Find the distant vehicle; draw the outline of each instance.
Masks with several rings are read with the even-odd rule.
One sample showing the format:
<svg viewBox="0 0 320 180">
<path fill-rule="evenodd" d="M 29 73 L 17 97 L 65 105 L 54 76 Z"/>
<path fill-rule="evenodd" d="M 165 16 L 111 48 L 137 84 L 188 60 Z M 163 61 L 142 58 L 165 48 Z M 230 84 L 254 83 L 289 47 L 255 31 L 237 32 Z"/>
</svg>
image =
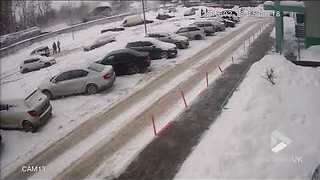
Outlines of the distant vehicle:
<svg viewBox="0 0 320 180">
<path fill-rule="evenodd" d="M 233 21 L 231 21 L 227 19 L 222 19 L 222 21 L 225 25 L 227 27 L 235 27 L 235 24 L 237 24 Z"/>
<path fill-rule="evenodd" d="M 52 113 L 52 107 L 48 98 L 41 92 L 36 90 L 29 95 L 24 99 L 15 99 L 3 101 L 0 102 L 0 125 L 2 129 L 7 129 L 20 128 L 28 132 L 34 132 L 50 118 Z"/>
<path fill-rule="evenodd" d="M 177 9 L 174 7 L 169 7 L 168 10 L 169 13 L 173 13 L 177 12 Z"/>
<path fill-rule="evenodd" d="M 184 16 L 189 16 L 197 14 L 196 13 L 196 9 L 192 8 L 187 9 L 184 13 Z"/>
<path fill-rule="evenodd" d="M 223 16 L 220 18 L 222 18 L 226 20 L 233 21 L 231 22 L 238 23 L 240 21 L 238 17 L 234 16 Z"/>
<path fill-rule="evenodd" d="M 216 31 L 224 31 L 226 27 L 224 23 L 219 21 L 211 21 L 215 27 L 216 29 Z"/>
<path fill-rule="evenodd" d="M 92 50 L 96 48 L 98 48 L 105 45 L 106 44 L 116 41 L 115 36 L 117 35 L 113 34 L 104 34 L 106 35 L 102 35 L 97 38 L 96 39 L 96 40 L 92 42 L 87 45 L 86 44 L 83 48 L 84 51 L 88 51 Z"/>
<path fill-rule="evenodd" d="M 204 30 L 201 29 L 195 26 L 189 26 L 187 27 L 183 27 L 179 28 L 176 32 L 176 34 L 188 37 L 189 39 L 194 40 L 192 39 L 198 40 L 205 39 L 205 34 Z"/>
<path fill-rule="evenodd" d="M 94 9 L 89 13 L 87 15 L 82 21 L 85 22 L 94 20 L 102 18 L 111 16 L 112 14 L 112 9 L 108 6 L 99 6 Z"/>
<path fill-rule="evenodd" d="M 112 28 L 104 29 L 100 31 L 101 34 L 107 32 L 116 32 L 123 31 L 126 29 L 122 27 L 114 27 Z"/>
<path fill-rule="evenodd" d="M 176 16 L 172 16 L 168 14 L 162 13 L 164 14 L 159 13 L 156 18 L 156 19 L 163 20 L 164 20 L 175 17 Z"/>
<path fill-rule="evenodd" d="M 55 58 L 50 57 L 38 56 L 31 56 L 31 57 L 23 61 L 23 62 L 20 66 L 20 72 L 22 73 L 26 73 L 28 72 L 37 70 L 48 67 L 56 63 L 56 62 Z"/>
<path fill-rule="evenodd" d="M 30 54 L 31 55 L 37 55 L 49 57 L 50 55 L 50 50 L 48 46 L 43 46 L 39 47 L 33 50 Z"/>
<path fill-rule="evenodd" d="M 148 52 L 150 57 L 153 61 L 155 59 L 168 58 L 172 58 L 177 56 L 177 49 L 175 44 L 163 42 L 153 38 L 143 38 L 143 39 L 127 43 L 126 48 L 128 48 L 136 50 L 142 52 Z"/>
<path fill-rule="evenodd" d="M 139 25 L 144 24 L 144 20 L 138 15 L 131 15 L 133 16 L 128 16 L 125 18 L 124 19 L 122 23 L 122 26 L 125 27 L 129 27 Z M 146 20 L 146 23 L 153 23 L 153 21 L 151 20 Z"/>
<path fill-rule="evenodd" d="M 112 66 L 104 66 L 97 64 L 91 64 L 88 68 L 78 69 L 74 69 L 62 72 L 53 77 L 49 79 L 44 80 L 38 88 L 42 92 L 50 99 L 52 99 L 56 97 L 69 95 L 76 94 L 85 93 L 89 95 L 97 93 L 98 91 L 106 89 L 112 86 L 115 80 L 115 74 Z"/>
<path fill-rule="evenodd" d="M 216 31 L 216 29 L 213 23 L 209 21 L 197 21 L 192 24 L 192 25 L 196 26 L 203 30 L 206 34 L 207 35 L 213 35 Z"/>
<path fill-rule="evenodd" d="M 112 65 L 117 76 L 120 75 L 125 75 L 139 73 L 144 73 L 150 65 L 151 63 L 150 58 L 148 53 L 139 52 L 131 49 L 122 49 L 113 51 L 108 54 L 100 60 L 95 62 L 96 63 L 104 65 Z"/>
<path fill-rule="evenodd" d="M 170 33 L 161 32 L 157 33 L 150 33 L 146 36 L 148 37 L 155 38 L 161 41 L 169 43 L 173 43 L 178 47 L 176 48 L 183 49 L 188 48 L 189 44 L 189 41 L 187 37 L 178 35 L 174 33 Z"/>
</svg>

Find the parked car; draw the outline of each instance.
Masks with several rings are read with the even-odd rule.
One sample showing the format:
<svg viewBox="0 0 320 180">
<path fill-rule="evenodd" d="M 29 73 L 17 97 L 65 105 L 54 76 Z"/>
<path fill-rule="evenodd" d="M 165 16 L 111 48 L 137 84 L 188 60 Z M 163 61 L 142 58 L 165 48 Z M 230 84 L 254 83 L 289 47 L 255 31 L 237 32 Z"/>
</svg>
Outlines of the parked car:
<svg viewBox="0 0 320 180">
<path fill-rule="evenodd" d="M 37 90 L 35 90 L 29 95 L 25 98 L 21 98 L 6 100 L 0 102 L 0 127 L 3 129 L 15 129 L 17 128 L 25 130 L 27 132 L 34 132 L 50 118 L 52 113 L 52 107 L 48 98 L 44 94 Z"/>
<path fill-rule="evenodd" d="M 191 24 L 195 26 L 196 26 L 203 30 L 204 31 L 206 35 L 213 35 L 216 31 L 216 29 L 213 23 L 209 21 L 197 21 Z"/>
<path fill-rule="evenodd" d="M 104 29 L 100 31 L 101 34 L 107 32 L 116 32 L 123 31 L 126 29 L 122 27 L 114 27 L 112 28 Z"/>
<path fill-rule="evenodd" d="M 235 25 L 236 23 L 227 19 L 222 19 L 222 21 L 225 25 L 227 27 L 235 27 Z"/>
<path fill-rule="evenodd" d="M 44 80 L 40 85 L 38 89 L 46 95 L 50 99 L 57 97 L 62 96 L 85 93 L 89 95 L 94 94 L 100 91 L 108 88 L 112 86 L 115 80 L 115 74 L 112 66 L 105 66 L 93 63 L 88 68 L 74 69 L 64 71 L 49 79 Z"/>
<path fill-rule="evenodd" d="M 189 16 L 197 14 L 196 13 L 196 9 L 192 8 L 187 9 L 184 13 L 184 16 Z"/>
<path fill-rule="evenodd" d="M 116 41 L 115 36 L 117 35 L 113 34 L 105 34 L 107 35 L 102 35 L 97 38 L 92 42 L 91 42 L 83 47 L 84 52 L 85 51 L 89 51 L 92 50 L 96 48 L 98 48 L 106 44 Z"/>
<path fill-rule="evenodd" d="M 150 57 L 152 60 L 156 59 L 167 58 L 171 58 L 176 57 L 178 52 L 175 44 L 163 42 L 153 38 L 144 38 L 139 40 L 127 43 L 126 48 L 128 48 L 143 52 L 148 52 Z"/>
<path fill-rule="evenodd" d="M 48 67 L 56 63 L 56 62 L 55 58 L 51 57 L 47 57 L 36 55 L 38 56 L 32 56 L 25 60 L 23 62 L 20 66 L 20 72 L 22 73 L 26 73 L 32 71 L 37 70 Z"/>
<path fill-rule="evenodd" d="M 117 76 L 120 75 L 125 75 L 139 73 L 144 73 L 150 65 L 151 63 L 150 58 L 148 53 L 140 52 L 131 49 L 125 48 L 127 49 L 121 49 L 113 51 L 109 53 L 104 57 L 100 60 L 95 62 L 96 63 L 104 65 L 112 65 Z"/>
<path fill-rule="evenodd" d="M 212 17 L 206 17 L 208 18 L 203 18 L 200 20 L 208 21 L 212 23 L 215 27 L 216 28 L 216 32 L 219 31 L 224 31 L 226 27 L 224 23 L 223 22 L 222 18 Z"/>
<path fill-rule="evenodd" d="M 43 46 L 39 47 L 33 50 L 30 54 L 31 55 L 37 55 L 49 57 L 50 55 L 50 50 L 48 46 Z"/>
<path fill-rule="evenodd" d="M 177 48 L 182 49 L 188 48 L 189 44 L 188 38 L 187 37 L 178 35 L 174 33 L 170 33 L 160 32 L 158 33 L 150 33 L 146 36 L 148 37 L 155 38 L 159 40 L 164 42 L 176 44 Z"/>
<path fill-rule="evenodd" d="M 237 22 L 238 24 L 238 20 L 235 19 L 234 16 L 223 16 L 220 18 L 231 21 L 236 24 Z"/>
<path fill-rule="evenodd" d="M 156 19 L 163 20 L 164 20 L 175 17 L 176 16 L 172 16 L 168 14 L 163 14 L 159 13 L 156 18 Z"/>
<path fill-rule="evenodd" d="M 144 24 L 144 20 L 138 15 L 131 15 L 133 16 L 129 16 L 125 17 L 122 23 L 122 26 L 125 27 L 129 27 L 139 25 Z M 151 20 L 146 20 L 147 25 L 149 23 L 153 23 L 153 21 Z"/>
<path fill-rule="evenodd" d="M 183 27 L 179 28 L 176 32 L 176 34 L 188 37 L 189 39 L 194 40 L 192 39 L 198 40 L 205 39 L 205 34 L 204 30 L 199 28 L 195 26 L 189 26 L 187 27 Z"/>
</svg>

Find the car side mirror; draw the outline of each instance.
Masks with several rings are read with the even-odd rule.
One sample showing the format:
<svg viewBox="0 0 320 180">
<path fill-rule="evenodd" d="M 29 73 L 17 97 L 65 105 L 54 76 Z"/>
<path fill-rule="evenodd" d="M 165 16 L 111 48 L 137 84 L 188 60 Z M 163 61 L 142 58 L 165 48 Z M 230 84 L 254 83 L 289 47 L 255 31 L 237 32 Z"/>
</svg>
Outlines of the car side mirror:
<svg viewBox="0 0 320 180">
<path fill-rule="evenodd" d="M 154 45 L 150 46 L 153 48 L 156 48 L 156 46 Z"/>
</svg>

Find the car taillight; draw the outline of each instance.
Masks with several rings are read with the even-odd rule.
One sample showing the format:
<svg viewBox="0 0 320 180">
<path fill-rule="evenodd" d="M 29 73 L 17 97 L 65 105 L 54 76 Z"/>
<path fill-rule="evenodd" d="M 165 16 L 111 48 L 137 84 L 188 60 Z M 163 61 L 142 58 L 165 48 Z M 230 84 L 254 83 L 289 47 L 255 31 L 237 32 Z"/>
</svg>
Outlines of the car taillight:
<svg viewBox="0 0 320 180">
<path fill-rule="evenodd" d="M 103 75 L 103 79 L 108 79 L 112 77 L 112 74 L 110 73 L 106 73 L 108 74 Z"/>
<path fill-rule="evenodd" d="M 34 111 L 28 111 L 28 114 L 33 117 L 37 117 L 38 115 L 38 113 L 37 112 L 33 110 Z"/>
</svg>

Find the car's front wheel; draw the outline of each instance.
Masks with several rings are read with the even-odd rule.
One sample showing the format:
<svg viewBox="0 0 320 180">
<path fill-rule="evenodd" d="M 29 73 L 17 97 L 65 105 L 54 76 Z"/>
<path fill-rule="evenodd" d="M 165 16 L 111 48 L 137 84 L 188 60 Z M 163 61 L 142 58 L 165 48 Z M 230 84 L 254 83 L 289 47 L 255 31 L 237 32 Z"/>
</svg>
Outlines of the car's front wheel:
<svg viewBox="0 0 320 180">
<path fill-rule="evenodd" d="M 88 86 L 87 84 L 86 92 L 88 95 L 95 94 L 98 92 L 98 87 L 97 86 L 93 84 L 89 84 Z"/>
<path fill-rule="evenodd" d="M 29 121 L 28 120 L 24 120 L 22 123 L 22 127 L 24 131 L 29 132 L 35 132 L 36 131 L 36 127 Z"/>
</svg>

